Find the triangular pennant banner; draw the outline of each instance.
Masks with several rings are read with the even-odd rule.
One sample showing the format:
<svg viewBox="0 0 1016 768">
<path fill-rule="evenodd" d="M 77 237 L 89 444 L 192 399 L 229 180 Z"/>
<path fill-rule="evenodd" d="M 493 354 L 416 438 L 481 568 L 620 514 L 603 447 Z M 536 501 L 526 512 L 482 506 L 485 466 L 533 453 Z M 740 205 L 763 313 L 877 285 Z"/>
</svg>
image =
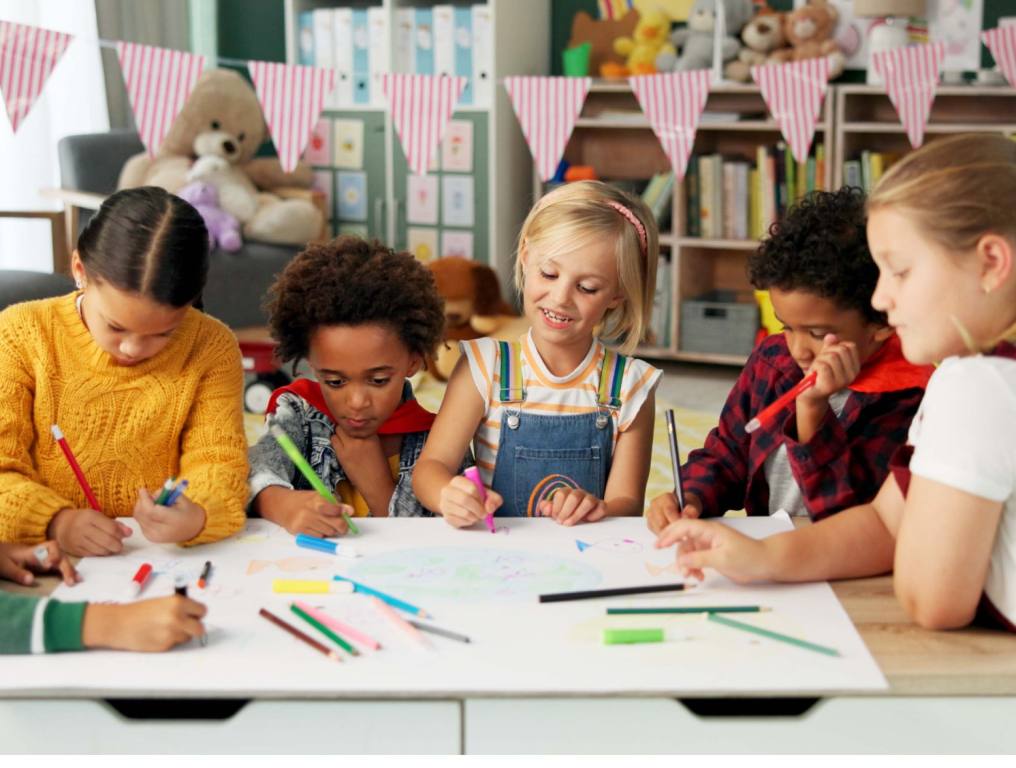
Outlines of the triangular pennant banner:
<svg viewBox="0 0 1016 768">
<path fill-rule="evenodd" d="M 945 42 L 900 47 L 872 53 L 871 62 L 877 73 L 882 76 L 890 99 L 898 114 L 912 146 L 916 149 L 922 145 L 926 126 L 934 99 L 939 78 L 939 68 L 946 54 Z"/>
<path fill-rule="evenodd" d="M 991 52 L 999 68 L 1012 86 L 1016 87 L 1016 25 L 988 30 L 982 33 L 982 39 Z"/>
<path fill-rule="evenodd" d="M 72 35 L 52 30 L 0 20 L 0 87 L 12 128 L 16 132 L 19 126 L 31 109 L 42 90 L 48 78 L 73 39 Z"/>
<path fill-rule="evenodd" d="M 307 66 L 258 61 L 248 61 L 248 68 L 283 170 L 289 172 L 294 170 L 308 143 L 320 116 L 326 96 L 335 89 L 337 79 L 336 70 Z"/>
<path fill-rule="evenodd" d="M 795 159 L 800 163 L 806 163 L 821 107 L 828 85 L 830 63 L 826 56 L 798 61 L 752 67 L 751 75 L 760 88 L 763 99 L 789 145 Z"/>
<path fill-rule="evenodd" d="M 150 156 L 155 156 L 171 126 L 193 89 L 204 67 L 206 57 L 181 51 L 117 41 L 117 53 L 140 137 Z"/>
<path fill-rule="evenodd" d="M 706 69 L 642 76 L 629 78 L 630 85 L 671 163 L 677 180 L 683 179 L 694 141 L 699 120 L 707 100 L 711 81 L 711 71 Z"/>
<path fill-rule="evenodd" d="M 506 78 L 504 83 L 532 154 L 541 180 L 547 181 L 553 177 L 592 83 L 592 78 L 563 77 L 519 76 Z"/>
<path fill-rule="evenodd" d="M 436 150 L 442 140 L 449 121 L 466 84 L 466 78 L 441 75 L 396 74 L 389 73 L 382 76 L 382 87 L 389 104 L 395 127 L 410 168 L 416 175 L 425 175 Z"/>
</svg>

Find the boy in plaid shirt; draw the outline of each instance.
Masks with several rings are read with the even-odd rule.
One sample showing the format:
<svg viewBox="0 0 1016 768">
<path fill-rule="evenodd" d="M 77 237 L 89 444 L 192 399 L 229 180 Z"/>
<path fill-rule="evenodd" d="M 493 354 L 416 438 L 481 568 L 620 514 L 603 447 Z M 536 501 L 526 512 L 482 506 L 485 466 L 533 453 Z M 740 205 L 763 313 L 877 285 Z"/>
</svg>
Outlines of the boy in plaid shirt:
<svg viewBox="0 0 1016 768">
<path fill-rule="evenodd" d="M 775 226 L 748 263 L 752 285 L 768 291 L 784 333 L 769 336 L 755 349 L 726 401 L 718 426 L 710 432 L 703 448 L 691 452 L 682 470 L 686 506 L 680 511 L 674 492 L 654 498 L 646 517 L 654 533 L 681 517 L 709 517 L 744 508 L 749 515 L 767 515 L 780 510 L 817 520 L 851 506 L 871 500 L 888 474 L 889 457 L 905 442 L 909 426 L 920 402 L 932 368 L 912 365 L 903 358 L 899 341 L 883 313 L 874 310 L 870 303 L 879 275 L 867 246 L 863 197 L 858 190 L 845 187 L 837 192 L 817 192 L 800 202 Z M 813 370 L 817 381 L 772 421 L 748 435 L 744 429 L 748 421 Z"/>
</svg>

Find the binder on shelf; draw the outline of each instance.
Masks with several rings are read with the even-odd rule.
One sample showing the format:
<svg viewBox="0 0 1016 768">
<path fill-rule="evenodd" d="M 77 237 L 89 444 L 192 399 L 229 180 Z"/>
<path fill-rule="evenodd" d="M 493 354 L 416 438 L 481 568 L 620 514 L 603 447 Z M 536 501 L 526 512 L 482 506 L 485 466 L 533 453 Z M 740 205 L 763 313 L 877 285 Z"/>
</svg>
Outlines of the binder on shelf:
<svg viewBox="0 0 1016 768">
<path fill-rule="evenodd" d="M 391 51 L 389 45 L 388 18 L 386 9 L 380 6 L 372 6 L 367 9 L 367 20 L 369 36 L 370 105 L 383 109 L 386 104 L 382 84 L 382 76 L 389 71 Z"/>
<path fill-rule="evenodd" d="M 491 11 L 487 5 L 473 5 L 472 10 L 473 56 L 473 97 L 475 106 L 488 107 L 493 103 L 494 85 L 494 67 Z"/>
<path fill-rule="evenodd" d="M 455 61 L 454 74 L 466 78 L 466 83 L 459 100 L 459 105 L 468 106 L 474 103 L 473 86 L 473 46 L 472 13 L 468 6 L 454 6 L 454 57 Z"/>
<path fill-rule="evenodd" d="M 443 4 L 433 6 L 433 34 L 435 74 L 439 75 L 451 76 L 455 74 L 455 42 L 454 37 L 455 29 L 454 6 Z"/>
<path fill-rule="evenodd" d="M 395 12 L 395 26 L 393 60 L 394 71 L 398 73 L 409 74 L 414 72 L 414 32 L 415 28 L 414 17 L 414 8 L 398 8 Z"/>
<path fill-rule="evenodd" d="M 310 11 L 299 12 L 297 19 L 297 64 L 307 66 L 315 66 L 317 62 L 315 58 L 314 21 L 314 13 Z M 329 18 L 329 35 L 331 20 Z"/>
<path fill-rule="evenodd" d="M 433 75 L 435 71 L 434 52 L 434 42 L 433 13 L 431 8 L 417 7 L 414 11 L 414 41 L 413 70 L 414 74 Z"/>
<path fill-rule="evenodd" d="M 338 8 L 333 11 L 333 33 L 334 65 L 337 75 L 337 85 L 333 107 L 344 108 L 353 104 L 353 12 L 351 8 Z"/>
<path fill-rule="evenodd" d="M 313 64 L 318 67 L 325 68 L 336 68 L 335 56 L 336 44 L 333 29 L 335 23 L 334 18 L 338 11 L 331 9 L 316 9 L 311 12 L 313 47 Z M 337 90 L 325 96 L 324 108 L 335 108 L 337 104 Z"/>
<path fill-rule="evenodd" d="M 371 104 L 371 71 L 370 34 L 366 8 L 354 8 L 352 14 L 352 22 L 353 104 L 365 106 Z"/>
</svg>

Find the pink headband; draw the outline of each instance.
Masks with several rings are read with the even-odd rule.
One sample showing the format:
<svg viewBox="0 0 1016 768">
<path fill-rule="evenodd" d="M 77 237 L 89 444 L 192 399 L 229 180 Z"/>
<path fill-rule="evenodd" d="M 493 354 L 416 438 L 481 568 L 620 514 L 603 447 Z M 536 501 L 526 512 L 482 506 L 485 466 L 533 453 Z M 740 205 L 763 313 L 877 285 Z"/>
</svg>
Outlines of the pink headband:
<svg viewBox="0 0 1016 768">
<path fill-rule="evenodd" d="M 630 222 L 635 229 L 639 239 L 641 255 L 645 258 L 648 256 L 647 251 L 647 236 L 645 228 L 641 221 L 633 214 L 631 210 L 622 204 L 608 199 L 607 204 L 619 212 L 625 218 Z"/>
</svg>

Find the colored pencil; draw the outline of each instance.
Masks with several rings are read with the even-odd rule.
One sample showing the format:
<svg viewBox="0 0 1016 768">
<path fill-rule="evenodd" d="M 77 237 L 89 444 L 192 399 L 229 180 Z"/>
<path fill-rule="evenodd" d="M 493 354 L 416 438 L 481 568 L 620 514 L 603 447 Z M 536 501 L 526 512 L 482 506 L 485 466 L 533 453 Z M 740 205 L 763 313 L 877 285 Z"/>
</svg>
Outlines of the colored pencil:
<svg viewBox="0 0 1016 768">
<path fill-rule="evenodd" d="M 294 603 L 290 605 L 290 610 L 331 640 L 348 653 L 354 656 L 359 656 L 359 651 L 356 649 L 331 629 L 304 611 Z"/>
<path fill-rule="evenodd" d="M 164 502 L 164 506 L 171 507 L 183 494 L 186 490 L 189 484 L 189 480 L 183 479 L 175 486 Z"/>
<path fill-rule="evenodd" d="M 351 544 L 335 542 L 326 539 L 304 534 L 297 534 L 295 538 L 295 543 L 301 547 L 329 553 L 347 557 L 357 557 L 360 555 Z"/>
<path fill-rule="evenodd" d="M 71 449 L 64 435 L 57 424 L 51 426 L 51 431 L 54 437 L 61 449 L 87 499 L 89 504 L 93 510 L 100 511 L 100 505 Z"/>
<path fill-rule="evenodd" d="M 196 585 L 201 589 L 205 589 L 207 586 L 208 580 L 210 576 L 212 565 L 210 561 L 205 561 L 204 565 Z"/>
<path fill-rule="evenodd" d="M 380 650 L 382 646 L 376 639 L 353 627 L 332 617 L 320 610 L 300 601 L 296 601 L 295 605 L 312 617 L 341 634 L 347 637 L 354 642 L 372 650 Z"/>
<path fill-rule="evenodd" d="M 420 630 L 441 636 L 464 643 L 472 642 L 468 636 L 428 624 L 409 619 L 408 623 Z"/>
<path fill-rule="evenodd" d="M 339 654 L 281 619 L 264 608 L 260 608 L 259 614 L 279 627 L 312 647 L 327 656 L 339 662 L 342 660 Z"/>
<path fill-rule="evenodd" d="M 376 597 L 393 607 L 406 612 L 412 614 L 428 619 L 433 618 L 428 612 L 416 606 L 358 582 L 343 576 L 336 575 L 332 578 L 336 581 L 347 582 L 353 585 L 354 591 Z"/>
<path fill-rule="evenodd" d="M 606 608 L 607 615 L 644 615 L 667 614 L 731 613 L 749 613 L 766 612 L 771 609 L 757 606 L 686 606 L 682 607 L 624 608 Z"/>
<path fill-rule="evenodd" d="M 677 591 L 689 589 L 694 585 L 681 583 L 671 583 L 669 584 L 661 584 L 580 591 L 543 594 L 539 596 L 539 602 L 544 603 L 588 599 L 637 594 Z"/>
<path fill-rule="evenodd" d="M 171 477 L 166 480 L 153 502 L 157 505 L 163 505 L 172 491 L 175 484 L 175 478 Z"/>
<path fill-rule="evenodd" d="M 354 591 L 353 585 L 340 583 L 336 585 L 333 581 L 319 580 L 274 579 L 272 583 L 273 592 L 285 594 L 333 594 L 350 593 Z"/>
<path fill-rule="evenodd" d="M 667 426 L 672 469 L 675 485 L 675 492 L 678 503 L 679 510 L 683 511 L 685 504 L 683 489 L 683 483 L 680 466 L 680 460 L 676 429 L 675 415 L 673 409 L 668 409 L 665 414 L 666 422 Z"/>
<path fill-rule="evenodd" d="M 840 656 L 839 650 L 810 642 L 805 640 L 734 620 L 717 613 L 709 613 L 708 620 L 733 628 L 749 632 L 764 637 L 830 656 Z"/>
<path fill-rule="evenodd" d="M 373 600 L 377 610 L 389 619 L 393 623 L 409 635 L 412 639 L 421 644 L 427 646 L 427 641 L 420 632 L 416 628 L 400 615 L 389 605 L 376 597 L 371 596 L 370 599 Z"/>
<path fill-rule="evenodd" d="M 750 434 L 773 420 L 778 413 L 801 394 L 815 384 L 817 377 L 817 371 L 812 371 L 794 387 L 765 408 L 747 423 L 745 427 L 745 433 Z"/>
<path fill-rule="evenodd" d="M 286 454 L 314 489 L 328 502 L 341 507 L 340 503 L 316 473 L 287 434 L 276 424 L 269 422 L 269 431 Z M 342 509 L 341 514 L 352 534 L 358 534 L 359 530 L 347 513 Z"/>
<path fill-rule="evenodd" d="M 474 465 L 464 470 L 463 475 L 474 484 L 480 495 L 481 504 L 486 502 L 487 494 L 478 468 Z M 496 531 L 492 513 L 485 516 L 485 524 L 491 534 L 495 533 Z"/>
</svg>

